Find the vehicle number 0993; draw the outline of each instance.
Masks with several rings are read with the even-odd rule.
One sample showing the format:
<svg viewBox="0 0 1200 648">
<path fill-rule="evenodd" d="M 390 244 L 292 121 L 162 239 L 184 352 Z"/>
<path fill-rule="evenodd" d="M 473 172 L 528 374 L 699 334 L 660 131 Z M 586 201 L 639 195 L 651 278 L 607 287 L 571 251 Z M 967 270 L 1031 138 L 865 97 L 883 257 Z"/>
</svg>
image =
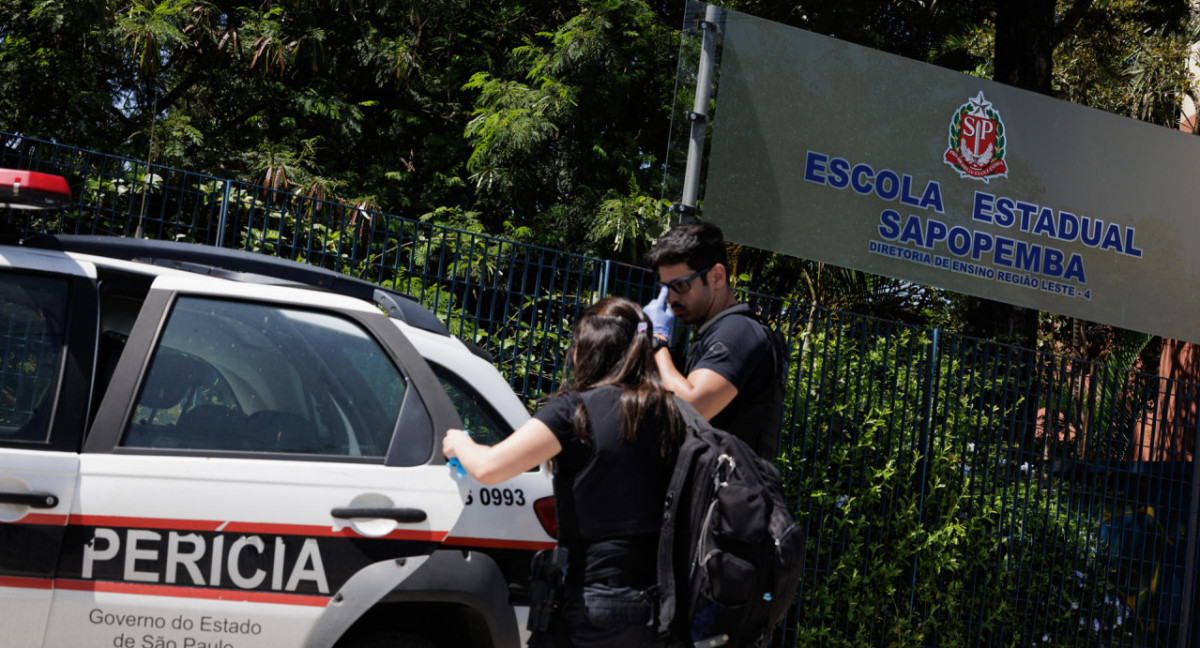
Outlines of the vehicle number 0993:
<svg viewBox="0 0 1200 648">
<path fill-rule="evenodd" d="M 500 488 L 485 488 L 480 490 L 478 497 L 478 504 L 485 506 L 525 506 L 526 502 L 525 496 L 522 490 L 518 489 Z M 469 491 L 465 505 L 471 505 L 476 502 L 474 491 Z"/>
</svg>

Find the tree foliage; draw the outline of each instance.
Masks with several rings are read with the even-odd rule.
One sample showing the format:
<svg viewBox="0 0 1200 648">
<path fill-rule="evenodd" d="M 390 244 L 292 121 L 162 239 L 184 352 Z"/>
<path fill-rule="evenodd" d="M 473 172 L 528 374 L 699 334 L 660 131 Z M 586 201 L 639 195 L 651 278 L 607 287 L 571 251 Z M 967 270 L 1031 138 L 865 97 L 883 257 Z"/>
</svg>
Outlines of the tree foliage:
<svg viewBox="0 0 1200 648">
<path fill-rule="evenodd" d="M 0 129 L 138 157 L 149 155 L 157 162 L 353 202 L 368 201 L 386 211 L 415 217 L 445 208 L 472 214 L 491 232 L 541 232 L 537 241 L 633 258 L 658 218 L 628 220 L 630 214 L 646 214 L 644 202 L 658 188 L 659 152 L 665 146 L 677 35 L 672 16 L 636 1 L 471 3 L 464 0 L 278 0 L 247 4 L 207 0 L 13 0 L 0 9 Z M 603 226 L 593 235 L 593 214 L 612 213 L 624 235 L 615 237 Z"/>
<path fill-rule="evenodd" d="M 153 132 L 155 161 L 246 180 L 272 175 L 297 190 L 329 191 L 346 200 L 371 195 L 390 211 L 423 213 L 445 205 L 470 205 L 473 197 L 466 189 L 465 162 L 471 150 L 462 133 L 476 94 L 463 87 L 474 73 L 490 69 L 527 35 L 541 28 L 545 16 L 528 6 L 511 3 L 471 3 L 460 0 L 370 2 L 351 0 L 267 2 L 255 4 L 174 0 L 56 2 L 17 0 L 1 9 L 0 65 L 5 69 L 2 124 L 4 129 L 132 155 L 145 155 Z"/>
<path fill-rule="evenodd" d="M 678 31 L 644 3 L 625 0 L 604 0 L 590 4 L 555 29 L 537 33 L 511 52 L 506 70 L 497 74 L 478 72 L 467 86 L 481 93 L 466 133 L 475 146 L 468 166 L 485 210 L 495 217 L 513 211 L 546 232 L 577 232 L 593 250 L 637 260 L 636 253 L 660 219 L 647 205 L 647 193 L 659 187 L 661 149 L 666 148 Z"/>
</svg>

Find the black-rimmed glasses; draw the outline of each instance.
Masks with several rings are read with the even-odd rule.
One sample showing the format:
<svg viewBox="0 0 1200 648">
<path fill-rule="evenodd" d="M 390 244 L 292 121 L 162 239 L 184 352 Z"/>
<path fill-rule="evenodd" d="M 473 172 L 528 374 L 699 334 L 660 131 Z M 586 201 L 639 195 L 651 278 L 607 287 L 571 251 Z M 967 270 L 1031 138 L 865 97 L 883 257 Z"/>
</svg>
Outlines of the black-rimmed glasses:
<svg viewBox="0 0 1200 648">
<path fill-rule="evenodd" d="M 661 282 L 657 284 L 660 288 L 665 286 L 678 295 L 686 294 L 690 289 L 691 282 L 695 279 L 703 275 L 713 268 L 713 265 L 693 273 L 673 280 L 665 283 Z"/>
</svg>

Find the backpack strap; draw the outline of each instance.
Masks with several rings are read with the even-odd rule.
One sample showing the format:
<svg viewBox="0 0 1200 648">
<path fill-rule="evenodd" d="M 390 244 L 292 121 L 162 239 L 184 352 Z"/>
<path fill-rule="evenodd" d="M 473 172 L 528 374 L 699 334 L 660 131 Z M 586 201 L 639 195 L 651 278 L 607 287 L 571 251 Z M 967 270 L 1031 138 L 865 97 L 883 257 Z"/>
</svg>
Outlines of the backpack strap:
<svg viewBox="0 0 1200 648">
<path fill-rule="evenodd" d="M 768 325 L 761 312 L 752 310 L 747 305 L 747 310 L 744 314 L 757 322 L 762 328 L 767 338 L 771 348 L 775 376 L 780 386 L 786 386 L 789 367 L 790 350 L 785 337 L 782 333 Z"/>
<path fill-rule="evenodd" d="M 700 430 L 711 426 L 706 418 L 696 410 L 694 406 L 676 395 L 672 394 L 674 400 L 678 411 L 690 435 L 695 434 Z"/>
<path fill-rule="evenodd" d="M 742 315 L 758 323 L 762 329 L 769 343 L 776 380 L 781 387 L 786 385 L 789 363 L 790 350 L 785 338 L 780 332 L 770 327 L 763 317 L 761 312 L 755 310 L 745 303 L 740 302 L 723 310 L 701 326 L 696 333 L 700 337 L 717 322 L 726 317 L 736 315 Z M 689 347 L 689 356 L 693 348 Z"/>
<path fill-rule="evenodd" d="M 679 449 L 667 488 L 664 504 L 663 522 L 658 545 L 658 625 L 660 634 L 665 636 L 670 632 L 677 608 L 677 586 L 675 576 L 675 557 L 674 553 L 679 504 L 682 499 L 693 464 L 704 445 L 699 439 L 700 431 L 709 426 L 708 421 L 691 405 L 677 396 L 673 396 L 678 410 L 686 428 L 685 438 Z"/>
</svg>

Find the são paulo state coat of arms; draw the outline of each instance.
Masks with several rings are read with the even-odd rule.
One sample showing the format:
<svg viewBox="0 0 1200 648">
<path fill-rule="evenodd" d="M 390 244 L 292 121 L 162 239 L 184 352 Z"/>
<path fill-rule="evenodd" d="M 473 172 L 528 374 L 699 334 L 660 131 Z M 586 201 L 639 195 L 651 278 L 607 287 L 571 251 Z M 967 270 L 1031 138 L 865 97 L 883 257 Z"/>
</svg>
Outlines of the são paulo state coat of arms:
<svg viewBox="0 0 1200 648">
<path fill-rule="evenodd" d="M 956 110 L 949 129 L 949 146 L 943 160 L 958 171 L 962 177 L 978 179 L 987 182 L 993 177 L 1006 177 L 1008 169 L 1005 159 L 1005 143 L 1004 124 L 999 114 L 981 92 L 974 98 L 970 99 Z"/>
</svg>

